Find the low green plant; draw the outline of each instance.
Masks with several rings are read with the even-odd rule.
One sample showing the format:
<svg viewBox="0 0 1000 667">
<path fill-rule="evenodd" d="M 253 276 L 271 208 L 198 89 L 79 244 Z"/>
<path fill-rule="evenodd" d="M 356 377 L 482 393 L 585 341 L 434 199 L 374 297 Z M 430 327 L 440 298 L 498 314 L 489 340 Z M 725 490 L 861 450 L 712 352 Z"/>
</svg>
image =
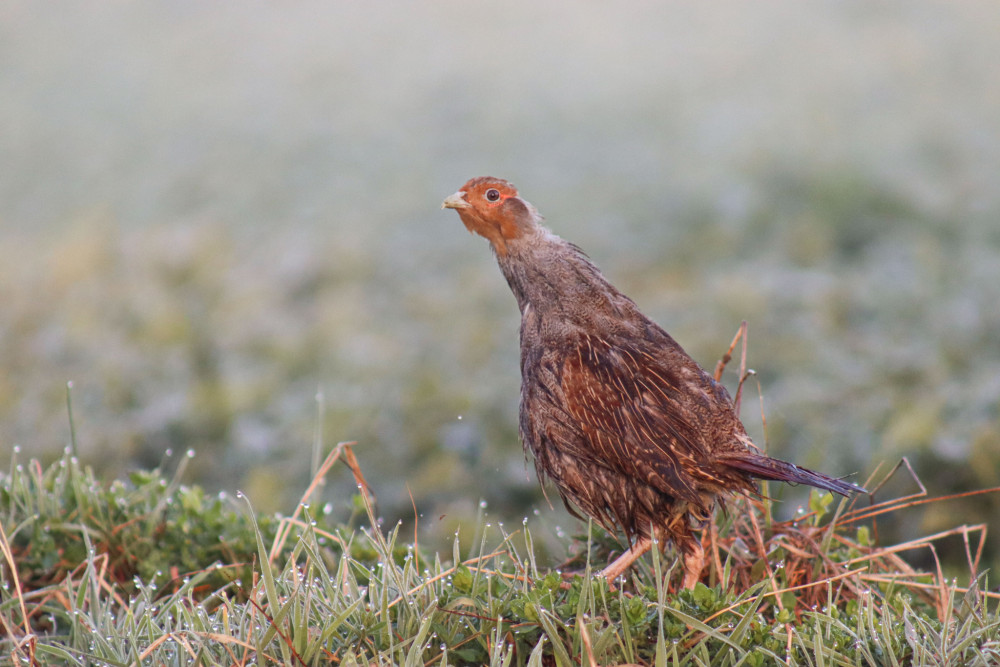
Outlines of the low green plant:
<svg viewBox="0 0 1000 667">
<path fill-rule="evenodd" d="M 446 665 L 811 665 L 996 664 L 1000 656 L 1000 616 L 983 574 L 965 588 L 898 566 L 898 549 L 870 547 L 860 524 L 881 506 L 858 509 L 813 498 L 812 511 L 785 523 L 770 521 L 764 501 L 732 507 L 705 535 L 713 561 L 696 589 L 672 592 L 674 570 L 665 555 L 655 551 L 616 588 L 592 572 L 610 545 L 595 528 L 582 537 L 570 574 L 538 563 L 528 522 L 513 533 L 484 521 L 478 542 L 465 554 L 456 538 L 451 554 L 427 554 L 401 536 L 399 526 L 380 529 L 370 491 L 349 445 L 338 445 L 320 469 L 317 481 L 339 460 L 349 465 L 359 486 L 358 502 L 368 517 L 368 526 L 354 529 L 316 514 L 309 502 L 315 483 L 291 517 L 256 515 L 244 498 L 209 498 L 154 470 L 103 486 L 68 453 L 49 468 L 15 463 L 0 481 L 0 545 L 5 563 L 0 596 L 3 659 L 13 664 L 124 665 L 351 665 L 355 664 Z"/>
</svg>

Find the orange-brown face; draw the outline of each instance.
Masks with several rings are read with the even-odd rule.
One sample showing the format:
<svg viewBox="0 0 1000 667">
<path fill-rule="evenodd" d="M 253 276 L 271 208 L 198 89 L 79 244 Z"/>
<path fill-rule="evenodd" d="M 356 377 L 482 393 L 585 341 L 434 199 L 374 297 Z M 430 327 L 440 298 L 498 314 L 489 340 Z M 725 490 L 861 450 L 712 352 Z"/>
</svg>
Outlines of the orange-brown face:
<svg viewBox="0 0 1000 667">
<path fill-rule="evenodd" d="M 531 206 L 518 197 L 517 189 L 510 183 L 502 179 L 490 177 L 478 177 L 470 180 L 457 192 L 444 200 L 442 207 L 456 209 L 467 229 L 487 239 L 492 245 L 495 251 L 501 256 L 507 254 L 507 242 L 521 236 L 535 224 L 536 214 Z"/>
</svg>

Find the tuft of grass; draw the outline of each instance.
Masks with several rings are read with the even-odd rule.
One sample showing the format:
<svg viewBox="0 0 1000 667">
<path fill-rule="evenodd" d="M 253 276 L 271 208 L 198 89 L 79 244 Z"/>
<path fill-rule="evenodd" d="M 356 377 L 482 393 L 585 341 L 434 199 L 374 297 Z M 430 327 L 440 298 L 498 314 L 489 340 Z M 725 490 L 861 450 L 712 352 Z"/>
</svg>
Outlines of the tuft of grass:
<svg viewBox="0 0 1000 667">
<path fill-rule="evenodd" d="M 212 498 L 197 486 L 186 486 L 180 482 L 193 454 L 185 454 L 172 477 L 167 477 L 159 470 L 132 472 L 127 479 L 104 484 L 67 449 L 63 457 L 44 470 L 36 459 L 22 465 L 15 456 L 0 488 L 0 522 L 5 530 L 25 588 L 40 589 L 76 576 L 91 559 L 105 578 L 109 589 L 126 598 L 143 583 L 157 582 L 161 587 L 172 588 L 180 578 L 216 562 L 225 564 L 203 582 L 204 587 L 219 586 L 251 572 L 247 568 L 256 549 L 252 525 L 245 514 L 237 511 L 224 493 Z M 278 518 L 263 515 L 256 527 L 266 536 L 273 536 L 278 528 Z"/>
<path fill-rule="evenodd" d="M 971 583 L 962 589 L 939 574 L 915 572 L 898 558 L 911 545 L 875 546 L 873 515 L 893 510 L 892 501 L 859 508 L 814 494 L 809 511 L 785 523 L 770 519 L 766 501 L 734 505 L 705 535 L 713 560 L 695 590 L 672 591 L 677 582 L 668 554 L 652 553 L 618 589 L 592 574 L 609 548 L 609 538 L 591 529 L 566 573 L 538 561 L 529 523 L 512 532 L 484 520 L 477 543 L 464 553 L 457 538 L 450 554 L 425 553 L 402 537 L 399 525 L 384 530 L 379 524 L 372 494 L 349 442 L 332 449 L 292 516 L 255 515 L 245 497 L 209 499 L 154 470 L 103 486 L 69 452 L 46 470 L 35 462 L 13 465 L 0 481 L 0 547 L 4 563 L 0 600 L 0 653 L 16 664 L 119 665 L 171 664 L 290 665 L 362 664 L 437 665 L 800 665 L 995 664 L 1000 657 L 1000 616 L 985 574 L 970 570 Z M 320 480 L 339 462 L 351 469 L 368 524 L 355 530 L 314 511 L 312 501 Z"/>
</svg>

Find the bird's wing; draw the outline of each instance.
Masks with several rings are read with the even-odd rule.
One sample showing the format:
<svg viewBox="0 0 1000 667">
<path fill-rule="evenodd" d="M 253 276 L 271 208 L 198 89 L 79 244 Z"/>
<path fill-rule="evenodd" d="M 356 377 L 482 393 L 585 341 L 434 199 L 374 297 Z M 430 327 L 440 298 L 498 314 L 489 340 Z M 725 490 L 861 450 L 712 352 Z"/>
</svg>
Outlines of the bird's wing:
<svg viewBox="0 0 1000 667">
<path fill-rule="evenodd" d="M 648 340 L 611 342 L 591 335 L 582 335 L 574 350 L 568 350 L 561 369 L 560 387 L 565 411 L 580 435 L 570 446 L 577 448 L 572 453 L 643 481 L 666 494 L 700 504 L 705 487 L 717 488 L 720 484 L 711 455 L 713 448 L 732 448 L 733 420 L 728 394 L 668 337 L 662 342 L 668 349 L 658 349 Z M 728 441 L 718 444 L 712 441 L 713 434 Z"/>
</svg>

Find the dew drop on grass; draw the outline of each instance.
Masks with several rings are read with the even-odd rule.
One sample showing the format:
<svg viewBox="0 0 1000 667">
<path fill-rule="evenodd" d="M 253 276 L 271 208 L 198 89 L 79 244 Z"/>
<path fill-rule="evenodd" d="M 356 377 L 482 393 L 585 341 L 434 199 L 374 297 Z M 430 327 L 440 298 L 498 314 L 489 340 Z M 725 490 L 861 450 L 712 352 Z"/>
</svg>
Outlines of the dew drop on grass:
<svg viewBox="0 0 1000 667">
<path fill-rule="evenodd" d="M 189 448 L 186 452 L 186 457 L 190 459 L 190 458 L 194 458 L 196 454 L 195 450 L 193 448 Z"/>
<path fill-rule="evenodd" d="M 483 509 L 487 508 L 487 501 L 485 500 L 481 500 L 479 503 L 479 507 Z"/>
</svg>

